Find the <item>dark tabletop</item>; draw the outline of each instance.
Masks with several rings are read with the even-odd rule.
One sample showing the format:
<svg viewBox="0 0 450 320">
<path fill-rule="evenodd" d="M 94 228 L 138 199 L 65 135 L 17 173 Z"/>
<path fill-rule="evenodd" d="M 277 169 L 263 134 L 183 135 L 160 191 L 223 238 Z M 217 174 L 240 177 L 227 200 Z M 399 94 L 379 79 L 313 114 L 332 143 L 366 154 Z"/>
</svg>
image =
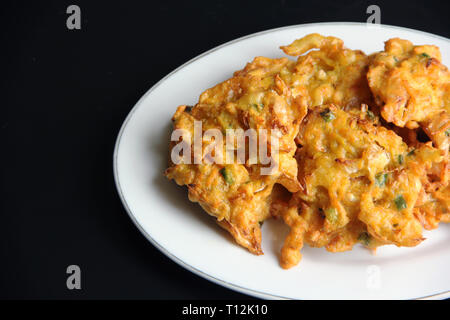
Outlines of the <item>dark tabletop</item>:
<svg viewBox="0 0 450 320">
<path fill-rule="evenodd" d="M 47 298 L 70 299 L 86 298 L 237 299 L 248 297 L 209 282 L 185 270 L 163 255 L 142 236 L 126 214 L 115 189 L 112 167 L 112 157 L 115 140 L 121 125 L 133 105 L 151 86 L 181 64 L 214 47 L 239 37 L 263 30 L 290 25 L 317 22 L 348 21 L 367 22 L 366 8 L 373 3 L 381 7 L 381 23 L 412 28 L 450 37 L 449 19 L 450 1 L 292 1 L 190 1 L 62 1 L 18 1 L 1 3 L 1 98 L 0 107 L 1 150 L 0 298 Z M 81 269 L 82 290 L 68 290 L 66 286 L 66 267 L 77 264 Z M 77 4 L 81 10 L 81 30 L 67 30 L 67 6 Z"/>
</svg>

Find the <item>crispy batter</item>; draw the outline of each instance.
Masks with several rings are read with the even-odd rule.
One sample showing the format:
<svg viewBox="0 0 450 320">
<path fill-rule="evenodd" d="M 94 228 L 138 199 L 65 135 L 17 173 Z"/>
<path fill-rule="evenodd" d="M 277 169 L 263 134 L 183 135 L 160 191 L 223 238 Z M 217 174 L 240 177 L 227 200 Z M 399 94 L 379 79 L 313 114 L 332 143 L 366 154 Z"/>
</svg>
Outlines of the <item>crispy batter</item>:
<svg viewBox="0 0 450 320">
<path fill-rule="evenodd" d="M 357 242 L 371 249 L 388 244 L 411 247 L 423 242 L 422 230 L 436 229 L 440 222 L 450 222 L 449 152 L 450 106 L 450 73 L 442 64 L 439 49 L 434 46 L 414 46 L 408 40 L 392 39 L 386 42 L 385 51 L 367 57 L 362 51 L 346 49 L 341 39 L 311 34 L 280 48 L 288 55 L 298 57 L 296 61 L 258 57 L 229 79 L 203 92 L 195 107 L 179 106 L 173 118 L 174 130 L 180 129 L 191 148 L 188 157 L 194 161 L 194 121 L 201 121 L 203 136 L 209 129 L 216 129 L 225 134 L 227 129 L 263 129 L 281 132 L 276 167 L 271 175 L 260 174 L 265 166 L 258 157 L 256 165 L 245 151 L 245 163 L 224 164 L 208 162 L 212 144 L 218 145 L 213 157 L 226 154 L 225 142 L 203 138 L 202 163 L 170 163 L 165 175 L 188 188 L 190 200 L 198 203 L 211 215 L 217 218 L 218 224 L 230 232 L 238 244 L 255 254 L 262 254 L 260 223 L 272 216 L 281 218 L 291 228 L 281 251 L 280 263 L 283 268 L 289 268 L 299 263 L 304 242 L 313 247 L 324 247 L 331 252 L 350 251 Z"/>
<path fill-rule="evenodd" d="M 422 182 L 426 180 L 426 174 L 434 165 L 439 166 L 445 159 L 441 151 L 428 145 L 422 145 L 417 151 L 410 148 L 392 131 L 376 125 L 365 117 L 365 111 L 345 111 L 333 105 L 316 108 L 307 115 L 302 124 L 299 134 L 302 147 L 297 152 L 299 175 L 302 190 L 294 194 L 286 209 L 280 213 L 285 222 L 291 227 L 291 231 L 285 242 L 280 261 L 283 268 L 289 268 L 297 264 L 301 257 L 299 250 L 305 242 L 314 247 L 326 247 L 327 251 L 336 252 L 349 250 L 359 241 L 371 249 L 384 244 L 394 244 L 398 246 L 415 246 L 423 240 L 421 222 L 415 215 L 423 210 L 414 206 L 425 187 Z M 424 200 L 424 206 L 435 206 L 438 194 L 434 193 Z"/>
<path fill-rule="evenodd" d="M 410 41 L 395 38 L 385 42 L 385 51 L 375 54 L 371 58 L 370 66 L 367 75 L 369 85 L 375 97 L 375 101 L 381 109 L 381 115 L 388 122 L 393 122 L 396 126 L 414 129 L 421 126 L 438 148 L 449 151 L 449 140 L 447 132 L 450 128 L 450 72 L 441 62 L 441 54 L 439 48 L 432 45 L 414 46 Z"/>
<path fill-rule="evenodd" d="M 219 129 L 222 133 L 227 129 L 267 129 L 269 133 L 273 129 L 281 130 L 282 135 L 279 141 L 279 156 L 278 170 L 269 175 L 261 175 L 261 163 L 249 165 L 247 160 L 245 164 L 185 164 L 171 165 L 166 172 L 167 177 L 174 180 L 180 185 L 187 185 L 189 190 L 189 199 L 200 204 L 209 214 L 216 217 L 219 224 L 230 232 L 237 242 L 255 254 L 262 254 L 261 245 L 261 236 L 259 224 L 269 216 L 271 193 L 275 183 L 280 183 L 293 193 L 299 189 L 297 178 L 297 165 L 294 156 L 296 148 L 294 139 L 297 134 L 300 121 L 306 113 L 306 108 L 302 108 L 292 96 L 291 91 L 280 77 L 292 63 L 287 59 L 271 59 L 258 57 L 244 69 L 235 73 L 234 77 L 202 93 L 197 105 L 188 112 L 186 106 L 179 107 L 173 118 L 175 129 L 183 129 L 187 131 L 192 143 L 194 120 L 201 121 L 203 133 L 209 129 Z M 209 143 L 204 140 L 203 155 Z M 225 141 L 222 141 L 221 149 L 225 149 Z"/>
<path fill-rule="evenodd" d="M 285 75 L 285 81 L 293 87 L 293 96 L 301 96 L 301 101 L 310 108 L 324 104 L 333 103 L 341 106 L 345 108 L 359 108 L 361 104 L 373 104 L 372 97 L 367 81 L 366 76 L 369 60 L 367 56 L 360 50 L 352 50 L 345 48 L 342 40 L 334 37 L 327 37 L 317 34 L 311 34 L 297 40 L 288 46 L 282 46 L 281 48 L 286 54 L 299 57 L 291 73 Z"/>
<path fill-rule="evenodd" d="M 450 193 L 448 184 L 449 168 L 449 157 L 448 153 L 450 145 L 449 135 L 450 125 L 450 72 L 441 62 L 441 54 L 439 48 L 432 45 L 414 46 L 410 41 L 394 38 L 386 42 L 384 51 L 372 55 L 367 78 L 377 104 L 381 109 L 381 115 L 386 121 L 396 125 L 392 129 L 399 133 L 410 146 L 417 146 L 421 144 L 418 139 L 421 129 L 430 138 L 434 146 L 444 152 L 444 160 L 438 165 L 434 165 L 421 180 L 424 187 L 414 209 L 414 213 L 425 229 L 435 229 L 440 221 L 449 222 L 449 199 Z"/>
</svg>

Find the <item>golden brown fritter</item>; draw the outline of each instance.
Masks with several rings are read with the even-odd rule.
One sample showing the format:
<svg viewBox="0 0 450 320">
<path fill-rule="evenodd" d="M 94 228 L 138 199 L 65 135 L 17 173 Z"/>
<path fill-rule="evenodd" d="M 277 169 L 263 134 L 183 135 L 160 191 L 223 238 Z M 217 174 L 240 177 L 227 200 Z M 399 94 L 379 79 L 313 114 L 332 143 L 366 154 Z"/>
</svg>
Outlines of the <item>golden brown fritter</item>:
<svg viewBox="0 0 450 320">
<path fill-rule="evenodd" d="M 291 73 L 285 75 L 284 80 L 292 86 L 292 91 L 294 96 L 300 96 L 302 103 L 310 108 L 321 105 L 331 103 L 347 108 L 358 108 L 362 104 L 373 104 L 372 97 L 367 81 L 366 76 L 369 60 L 367 56 L 360 50 L 352 50 L 345 48 L 342 40 L 334 37 L 327 37 L 317 34 L 310 34 L 300 39 L 296 40 L 290 45 L 280 47 L 284 52 L 291 56 L 298 56 L 297 61 Z"/>
<path fill-rule="evenodd" d="M 377 105 L 381 107 L 381 114 L 385 120 L 398 127 L 391 128 L 399 133 L 410 146 L 418 147 L 421 143 L 417 140 L 421 130 L 428 136 L 436 147 L 444 151 L 444 160 L 430 169 L 422 180 L 424 187 L 414 210 L 416 216 L 426 229 L 435 229 L 440 221 L 449 222 L 448 216 L 450 191 L 448 185 L 449 165 L 450 102 L 450 74 L 446 66 L 441 63 L 441 54 L 439 48 L 432 45 L 414 46 L 410 41 L 395 38 L 388 40 L 385 44 L 385 50 L 372 56 L 367 76 L 370 87 L 373 92 Z"/>
<path fill-rule="evenodd" d="M 197 105 L 190 110 L 185 106 L 180 106 L 173 117 L 174 129 L 181 129 L 186 131 L 187 140 L 192 146 L 194 133 L 194 120 L 201 121 L 203 136 L 208 129 L 216 129 L 225 134 L 227 129 L 266 129 L 269 135 L 275 129 L 282 133 L 279 142 L 279 150 L 275 171 L 269 175 L 261 174 L 262 163 L 259 158 L 257 164 L 250 164 L 247 154 L 244 163 L 220 164 L 216 163 L 188 164 L 181 163 L 177 165 L 173 164 L 167 169 L 166 174 L 169 179 L 173 179 L 180 185 L 188 185 L 190 200 L 198 203 L 211 215 L 216 217 L 219 224 L 230 232 L 237 242 L 256 254 L 262 254 L 261 243 L 260 223 L 269 216 L 272 189 L 275 183 L 279 183 L 293 193 L 299 189 L 297 178 L 297 165 L 294 156 L 296 148 L 294 139 L 297 134 L 300 121 L 306 113 L 306 108 L 302 108 L 296 99 L 292 97 L 291 92 L 279 75 L 288 68 L 291 62 L 287 59 L 271 59 L 258 57 L 244 69 L 235 73 L 234 77 L 202 93 Z M 203 155 L 211 142 L 203 138 Z M 225 155 L 225 137 L 218 145 Z M 267 149 L 270 151 L 269 140 Z"/>
<path fill-rule="evenodd" d="M 301 146 L 297 153 L 301 191 L 295 193 L 284 211 L 278 210 L 286 223 L 292 228 L 282 250 L 281 261 L 282 267 L 289 268 L 297 264 L 301 258 L 300 250 L 304 241 L 315 248 L 325 246 L 328 251 L 335 252 L 349 250 L 359 241 L 371 249 L 383 244 L 394 244 L 398 246 L 415 246 L 423 240 L 421 221 L 415 216 L 417 200 L 425 190 L 426 173 L 434 166 L 439 166 L 444 160 L 443 152 L 428 145 L 423 145 L 418 149 L 409 148 L 394 132 L 384 128 L 368 117 L 364 106 L 360 113 L 355 110 L 345 111 L 333 105 L 317 107 L 308 114 L 301 125 L 299 136 Z M 435 205 L 438 194 L 427 194 L 428 199 L 423 199 L 426 206 Z"/>
<path fill-rule="evenodd" d="M 448 150 L 449 144 L 448 130 L 450 129 L 450 74 L 446 66 L 441 63 L 441 54 L 439 48 L 432 45 L 414 46 L 410 41 L 395 38 L 385 42 L 385 50 L 372 56 L 367 76 L 370 87 L 374 95 L 376 103 L 381 109 L 381 115 L 387 122 L 391 122 L 400 127 L 406 127 L 410 129 L 415 129 L 421 126 L 436 146 L 442 150 Z"/>
<path fill-rule="evenodd" d="M 242 70 L 235 72 L 233 77 L 205 91 L 194 107 L 180 106 L 173 117 L 174 131 L 182 131 L 182 137 L 189 147 L 181 162 L 170 163 L 165 176 L 188 188 L 190 200 L 198 203 L 244 247 L 254 254 L 262 254 L 260 223 L 271 216 L 281 217 L 290 228 L 281 253 L 280 262 L 283 268 L 289 268 L 300 262 L 303 243 L 333 252 L 349 251 L 358 242 L 371 249 L 387 244 L 411 247 L 423 242 L 422 230 L 436 229 L 440 222 L 450 222 L 449 151 L 450 109 L 450 74 L 442 64 L 439 49 L 434 46 L 414 46 L 409 41 L 398 39 L 387 40 L 384 51 L 368 57 L 362 51 L 346 49 L 341 39 L 311 34 L 280 48 L 287 54 L 297 57 L 297 61 L 257 57 Z M 269 134 L 279 131 L 279 152 L 257 132 L 258 141 L 263 141 L 271 160 L 270 165 L 259 156 L 251 157 L 250 147 L 246 147 L 240 162 L 217 162 L 230 154 L 224 139 L 208 136 L 212 129 L 225 135 L 230 129 L 264 129 Z M 194 129 L 201 122 L 201 156 L 194 156 Z M 179 154 L 178 141 L 171 141 L 172 153 Z M 271 174 L 267 175 L 262 171 L 274 164 Z M 233 149 L 231 155 L 240 155 Z M 231 144 L 236 149 L 237 140 Z"/>
</svg>

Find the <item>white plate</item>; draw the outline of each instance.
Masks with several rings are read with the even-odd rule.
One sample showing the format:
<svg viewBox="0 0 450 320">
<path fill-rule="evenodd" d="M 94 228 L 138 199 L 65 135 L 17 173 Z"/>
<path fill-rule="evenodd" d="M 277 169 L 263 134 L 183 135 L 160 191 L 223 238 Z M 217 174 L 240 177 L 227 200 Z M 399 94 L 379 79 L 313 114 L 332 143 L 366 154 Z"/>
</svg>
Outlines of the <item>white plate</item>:
<svg viewBox="0 0 450 320">
<path fill-rule="evenodd" d="M 194 105 L 202 91 L 232 76 L 233 72 L 242 68 L 256 56 L 279 57 L 285 56 L 278 48 L 312 32 L 343 38 L 347 47 L 371 53 L 383 49 L 383 42 L 393 37 L 409 39 L 416 44 L 435 44 L 441 48 L 444 63 L 450 66 L 450 40 L 415 30 L 389 26 L 368 27 L 363 23 L 322 23 L 286 27 L 258 33 L 235 40 L 213 49 L 191 60 L 168 75 L 149 90 L 136 104 L 126 119 L 118 136 L 114 156 L 114 174 L 118 191 L 129 216 L 148 240 L 171 259 L 192 272 L 223 286 L 260 298 L 319 299 L 389 299 L 442 298 L 450 297 L 450 225 L 441 225 L 439 229 L 426 234 L 427 240 L 416 248 L 399 248 L 392 246 L 379 248 L 376 257 L 358 245 L 350 252 L 331 254 L 322 249 L 304 248 L 301 264 L 289 270 L 283 270 L 278 263 L 278 254 L 287 230 L 279 221 L 268 221 L 262 226 L 264 256 L 255 256 L 238 246 L 198 205 L 189 202 L 186 189 L 178 186 L 164 177 L 163 173 L 167 165 L 171 118 L 177 106 L 183 104 Z"/>
</svg>

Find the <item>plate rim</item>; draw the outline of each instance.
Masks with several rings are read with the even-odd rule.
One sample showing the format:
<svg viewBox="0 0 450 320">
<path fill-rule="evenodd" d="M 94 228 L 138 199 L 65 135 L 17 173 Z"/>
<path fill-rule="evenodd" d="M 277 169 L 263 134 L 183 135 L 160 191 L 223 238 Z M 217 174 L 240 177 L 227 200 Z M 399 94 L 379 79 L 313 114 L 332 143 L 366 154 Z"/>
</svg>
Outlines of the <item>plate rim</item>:
<svg viewBox="0 0 450 320">
<path fill-rule="evenodd" d="M 113 154 L 113 173 L 115 185 L 120 199 L 124 208 L 132 222 L 148 241 L 167 257 L 185 269 L 199 276 L 216 284 L 240 293 L 263 299 L 292 300 L 292 298 L 267 293 L 256 290 L 243 287 L 212 276 L 188 264 L 167 250 L 161 245 L 139 224 L 131 210 L 123 194 L 118 175 L 118 165 L 117 161 L 120 144 L 123 133 L 129 121 L 147 96 L 163 83 L 171 76 L 180 70 L 207 55 L 235 43 L 251 38 L 268 33 L 301 27 L 342 25 L 367 26 L 369 23 L 359 22 L 320 22 L 316 23 L 309 23 L 292 25 L 265 30 L 240 37 L 224 43 L 204 52 L 189 60 L 173 70 L 157 82 L 145 92 L 128 113 L 121 126 L 115 142 Z M 425 35 L 445 41 L 450 42 L 450 39 L 439 35 L 415 29 L 398 26 L 383 24 L 376 24 L 377 27 L 393 28 Z M 412 299 L 420 300 L 433 299 L 445 299 L 450 298 L 450 290 L 442 292 Z"/>
</svg>

